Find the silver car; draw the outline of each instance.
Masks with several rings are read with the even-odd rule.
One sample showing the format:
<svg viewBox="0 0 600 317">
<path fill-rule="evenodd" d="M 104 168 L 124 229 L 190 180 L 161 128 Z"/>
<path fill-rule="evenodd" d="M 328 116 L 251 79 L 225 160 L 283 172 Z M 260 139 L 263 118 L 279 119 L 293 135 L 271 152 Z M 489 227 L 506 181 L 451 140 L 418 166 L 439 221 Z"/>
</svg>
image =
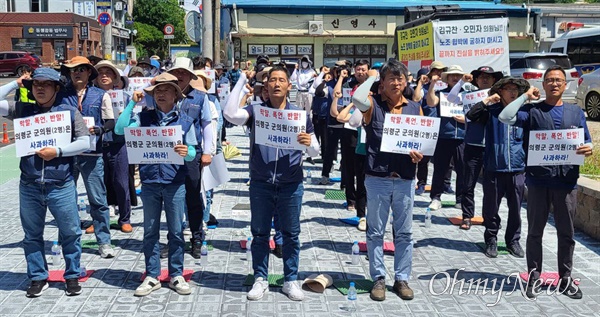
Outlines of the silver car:
<svg viewBox="0 0 600 317">
<path fill-rule="evenodd" d="M 558 53 L 510 53 L 510 69 L 512 77 L 527 79 L 530 85 L 539 89 L 541 94 L 541 99 L 545 99 L 545 93 L 543 87 L 543 74 L 550 66 L 559 65 L 566 71 L 566 88 L 563 94 L 563 99 L 565 102 L 576 103 L 577 86 L 577 82 L 579 78 L 579 74 L 570 61 L 566 54 Z"/>
<path fill-rule="evenodd" d="M 577 96 L 576 94 L 577 103 L 587 114 L 589 119 L 598 121 L 600 118 L 600 69 L 596 69 L 594 72 L 585 74 L 580 77 L 579 82 L 579 86 L 577 90 Z"/>
</svg>

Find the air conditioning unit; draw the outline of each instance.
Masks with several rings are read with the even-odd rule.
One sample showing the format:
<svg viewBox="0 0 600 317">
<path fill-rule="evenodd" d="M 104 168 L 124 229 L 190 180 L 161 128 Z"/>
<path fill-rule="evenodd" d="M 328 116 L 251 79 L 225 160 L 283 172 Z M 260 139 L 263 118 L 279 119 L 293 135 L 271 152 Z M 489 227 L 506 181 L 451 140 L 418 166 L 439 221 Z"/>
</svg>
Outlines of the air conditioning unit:
<svg viewBox="0 0 600 317">
<path fill-rule="evenodd" d="M 309 26 L 308 31 L 309 35 L 319 35 L 323 34 L 324 29 L 323 28 L 323 21 L 309 21 Z"/>
</svg>

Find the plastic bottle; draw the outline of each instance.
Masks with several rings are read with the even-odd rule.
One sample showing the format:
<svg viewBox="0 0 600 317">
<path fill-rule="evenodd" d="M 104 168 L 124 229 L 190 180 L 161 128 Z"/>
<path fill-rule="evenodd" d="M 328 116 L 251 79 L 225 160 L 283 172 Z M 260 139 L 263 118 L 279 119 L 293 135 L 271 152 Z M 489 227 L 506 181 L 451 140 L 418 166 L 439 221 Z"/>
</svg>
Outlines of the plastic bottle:
<svg viewBox="0 0 600 317">
<path fill-rule="evenodd" d="M 79 203 L 78 204 L 78 210 L 80 218 L 84 218 L 86 216 L 87 212 L 87 206 L 84 200 L 85 199 L 80 199 Z"/>
<path fill-rule="evenodd" d="M 356 310 L 357 290 L 356 290 L 354 282 L 350 282 L 350 286 L 348 290 L 347 299 L 347 306 L 346 311 L 352 312 L 356 311 Z"/>
<path fill-rule="evenodd" d="M 352 248 L 352 250 L 351 261 L 352 265 L 358 265 L 360 262 L 360 250 L 358 245 L 358 241 L 354 241 Z"/>
<path fill-rule="evenodd" d="M 430 208 L 427 208 L 426 211 L 424 221 L 425 227 L 427 228 L 431 227 L 431 212 Z"/>
<path fill-rule="evenodd" d="M 57 266 L 61 264 L 61 255 L 62 251 L 61 247 L 58 243 L 58 241 L 54 241 L 51 249 L 52 257 L 52 261 L 54 266 Z"/>
<path fill-rule="evenodd" d="M 205 268 L 207 267 L 208 261 L 208 251 L 207 242 L 205 241 L 203 241 L 201 249 L 201 258 L 200 262 L 202 267 Z"/>
<path fill-rule="evenodd" d="M 248 270 L 249 274 L 253 274 L 252 257 L 251 244 L 252 246 L 252 238 L 250 237 L 247 238 L 246 249 L 246 257 L 248 265 Z"/>
<path fill-rule="evenodd" d="M 83 278 L 87 276 L 87 270 L 85 266 L 84 265 L 80 265 L 80 277 Z"/>
</svg>

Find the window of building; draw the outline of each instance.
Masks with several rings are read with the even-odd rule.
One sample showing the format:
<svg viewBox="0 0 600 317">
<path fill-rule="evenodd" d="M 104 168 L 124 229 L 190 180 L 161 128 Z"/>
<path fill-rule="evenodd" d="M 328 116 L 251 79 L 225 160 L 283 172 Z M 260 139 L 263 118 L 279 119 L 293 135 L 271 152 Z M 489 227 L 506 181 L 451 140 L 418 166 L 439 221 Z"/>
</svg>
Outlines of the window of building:
<svg viewBox="0 0 600 317">
<path fill-rule="evenodd" d="M 48 12 L 48 0 L 30 0 L 30 4 L 31 12 Z"/>
<path fill-rule="evenodd" d="M 387 44 L 326 44 L 324 50 L 324 64 L 329 65 L 334 63 L 339 60 L 346 60 L 353 63 L 358 60 L 365 59 L 369 61 L 372 65 L 378 62 L 385 62 L 387 51 Z"/>
<path fill-rule="evenodd" d="M 185 4 L 185 0 L 179 0 L 179 6 L 184 6 Z"/>
</svg>

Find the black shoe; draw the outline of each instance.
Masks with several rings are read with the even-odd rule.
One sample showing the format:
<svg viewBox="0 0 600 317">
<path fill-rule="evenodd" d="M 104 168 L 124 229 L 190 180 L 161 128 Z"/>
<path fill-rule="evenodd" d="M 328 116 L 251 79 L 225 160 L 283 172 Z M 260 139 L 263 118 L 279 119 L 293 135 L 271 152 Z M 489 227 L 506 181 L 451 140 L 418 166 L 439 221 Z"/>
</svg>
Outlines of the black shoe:
<svg viewBox="0 0 600 317">
<path fill-rule="evenodd" d="M 515 257 L 520 258 L 524 258 L 525 254 L 519 242 L 515 242 L 507 246 L 507 251 L 512 255 Z"/>
<path fill-rule="evenodd" d="M 26 296 L 29 297 L 37 297 L 41 296 L 44 291 L 49 287 L 49 285 L 46 280 L 33 280 L 35 281 L 31 281 L 30 285 L 27 290 Z"/>
<path fill-rule="evenodd" d="M 201 257 L 202 240 L 198 240 L 192 239 L 191 242 L 191 253 L 192 257 L 196 259 L 200 259 Z"/>
<path fill-rule="evenodd" d="M 213 214 L 210 214 L 209 219 L 208 223 L 207 221 L 207 226 L 215 226 L 219 224 L 219 223 L 216 218 Z"/>
<path fill-rule="evenodd" d="M 283 254 L 282 249 L 282 245 L 280 244 L 276 244 L 274 250 L 272 251 L 273 255 L 277 257 L 278 258 L 282 258 Z"/>
<path fill-rule="evenodd" d="M 486 245 L 485 255 L 490 258 L 496 258 L 498 255 L 497 249 L 497 245 L 496 241 L 490 241 L 492 242 L 488 242 Z"/>
<path fill-rule="evenodd" d="M 560 278 L 558 288 L 559 293 L 567 296 L 572 299 L 581 299 L 582 297 L 582 292 L 580 288 L 576 285 L 575 284 L 572 278 L 568 277 L 564 278 Z"/>
<path fill-rule="evenodd" d="M 65 287 L 65 292 L 67 296 L 74 296 L 78 295 L 82 293 L 82 289 L 77 278 L 73 278 L 71 279 L 67 279 L 65 284 L 66 288 Z"/>
<path fill-rule="evenodd" d="M 525 296 L 530 299 L 536 299 L 537 295 L 541 293 L 541 282 L 537 279 L 530 276 L 530 277 L 527 283 L 526 288 Z"/>
<path fill-rule="evenodd" d="M 168 257 L 169 250 L 168 249 L 168 245 L 162 245 L 161 243 L 160 248 L 160 258 L 163 259 Z"/>
</svg>

